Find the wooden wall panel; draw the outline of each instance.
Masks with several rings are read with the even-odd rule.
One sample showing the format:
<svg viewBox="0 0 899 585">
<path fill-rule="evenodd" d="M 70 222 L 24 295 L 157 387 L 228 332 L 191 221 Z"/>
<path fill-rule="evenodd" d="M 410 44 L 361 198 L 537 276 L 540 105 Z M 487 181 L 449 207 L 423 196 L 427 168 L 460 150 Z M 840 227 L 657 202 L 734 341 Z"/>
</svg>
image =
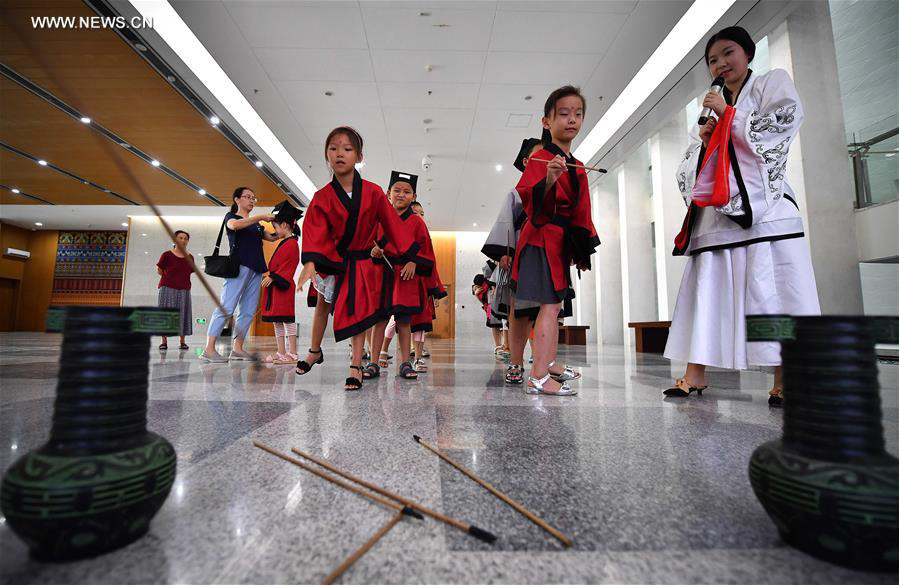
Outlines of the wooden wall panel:
<svg viewBox="0 0 899 585">
<path fill-rule="evenodd" d="M 23 75 L 200 186 L 226 203 L 235 186 L 245 185 L 255 190 L 263 205 L 271 205 L 286 198 L 279 189 L 112 30 L 96 29 L 36 28 L 31 25 L 31 15 L 95 16 L 94 12 L 80 0 L 3 0 L 0 4 L 0 61 Z M 132 187 L 119 186 L 126 180 L 122 171 L 110 163 L 106 150 L 99 159 L 94 152 L 97 133 L 75 120 L 57 112 L 51 120 L 50 106 L 24 90 L 3 87 L 1 97 L 4 114 L 0 120 L 0 133 L 5 141 L 36 156 L 57 160 L 71 172 L 105 185 L 137 201 L 138 195 Z M 132 164 L 143 165 L 137 172 L 138 181 L 158 200 L 170 204 L 195 205 L 207 201 L 117 146 L 116 158 L 130 168 Z M 80 204 L 77 191 L 66 194 L 66 204 Z M 72 183 L 72 179 L 54 173 L 63 186 Z M 110 198 L 109 204 L 118 204 L 117 200 Z"/>
<path fill-rule="evenodd" d="M 28 261 L 4 257 L 0 258 L 0 277 L 18 282 L 15 303 L 15 318 L 11 329 L 19 331 L 43 331 L 52 290 L 57 246 L 58 232 L 50 230 L 46 231 L 30 231 L 8 224 L 0 223 L 0 246 L 4 250 L 8 247 L 26 250 L 32 254 Z M 0 313 L 7 314 L 11 307 L 2 306 Z"/>
<path fill-rule="evenodd" d="M 58 231 L 52 230 L 31 232 L 29 243 L 29 249 L 32 257 L 26 262 L 22 283 L 20 287 L 21 293 L 18 315 L 16 323 L 16 331 L 44 331 L 47 311 L 50 303 L 53 282 L 58 239 Z"/>
<path fill-rule="evenodd" d="M 432 336 L 438 338 L 455 338 L 455 284 L 456 262 L 456 244 L 454 232 L 432 232 L 431 236 L 440 276 L 447 289 L 448 296 L 440 301 L 437 310 L 437 315 Z"/>
</svg>

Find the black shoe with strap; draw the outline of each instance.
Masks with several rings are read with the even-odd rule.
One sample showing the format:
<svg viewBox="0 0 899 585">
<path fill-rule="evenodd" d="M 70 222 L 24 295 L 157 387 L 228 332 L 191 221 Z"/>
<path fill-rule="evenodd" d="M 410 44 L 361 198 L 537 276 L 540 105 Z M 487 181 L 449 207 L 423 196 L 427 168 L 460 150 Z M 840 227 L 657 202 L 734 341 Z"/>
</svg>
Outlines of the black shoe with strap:
<svg viewBox="0 0 899 585">
<path fill-rule="evenodd" d="M 308 373 L 314 365 L 324 363 L 324 358 L 323 353 L 321 349 L 317 350 L 314 350 L 310 347 L 307 353 L 319 355 L 319 358 L 311 364 L 304 360 L 299 362 L 296 369 L 296 374 L 301 375 Z"/>
<path fill-rule="evenodd" d="M 348 377 L 345 381 L 345 391 L 354 391 L 358 390 L 362 388 L 363 383 L 362 379 L 354 377 Z M 361 372 L 365 372 L 361 366 L 351 365 L 349 366 L 351 369 L 355 369 Z"/>
<path fill-rule="evenodd" d="M 415 370 L 412 366 L 410 362 L 406 361 L 401 363 L 399 369 L 399 376 L 404 379 L 417 379 L 418 375 Z"/>
<path fill-rule="evenodd" d="M 380 376 L 380 365 L 374 362 L 370 362 L 364 367 L 362 376 L 364 380 L 376 378 Z"/>
</svg>

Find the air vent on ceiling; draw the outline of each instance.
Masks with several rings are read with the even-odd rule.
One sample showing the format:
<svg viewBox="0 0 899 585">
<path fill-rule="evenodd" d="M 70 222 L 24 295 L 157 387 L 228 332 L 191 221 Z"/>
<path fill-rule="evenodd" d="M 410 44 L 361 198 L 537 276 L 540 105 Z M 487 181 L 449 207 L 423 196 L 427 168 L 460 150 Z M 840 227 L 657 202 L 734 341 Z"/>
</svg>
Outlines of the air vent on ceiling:
<svg viewBox="0 0 899 585">
<path fill-rule="evenodd" d="M 527 128 L 530 124 L 531 120 L 533 116 L 529 114 L 509 114 L 506 124 L 506 127 L 513 128 Z"/>
</svg>

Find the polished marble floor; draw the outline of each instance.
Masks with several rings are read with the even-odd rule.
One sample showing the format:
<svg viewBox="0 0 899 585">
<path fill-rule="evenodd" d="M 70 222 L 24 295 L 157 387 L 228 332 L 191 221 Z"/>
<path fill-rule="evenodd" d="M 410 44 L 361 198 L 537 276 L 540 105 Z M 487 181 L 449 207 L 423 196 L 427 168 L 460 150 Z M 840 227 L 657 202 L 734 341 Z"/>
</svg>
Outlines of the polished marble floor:
<svg viewBox="0 0 899 585">
<path fill-rule="evenodd" d="M 352 394 L 339 389 L 346 372 L 347 344 L 325 346 L 326 363 L 300 378 L 290 366 L 201 365 L 193 351 L 151 352 L 149 427 L 175 444 L 179 458 L 176 484 L 146 537 L 121 550 L 92 560 L 60 565 L 35 562 L 5 524 L 0 524 L 0 583 L 53 583 L 94 584 L 317 583 L 392 516 L 391 512 L 252 447 L 253 438 L 285 451 L 295 446 L 437 510 L 492 531 L 500 537 L 492 546 L 432 520 L 404 519 L 340 579 L 344 583 L 894 583 L 895 577 L 854 572 L 816 560 L 785 545 L 752 493 L 747 476 L 748 457 L 758 444 L 779 437 L 783 413 L 765 404 L 772 377 L 761 371 L 709 373 L 711 388 L 702 398 L 663 399 L 660 392 L 677 372 L 659 355 L 636 355 L 620 346 L 564 348 L 564 360 L 583 369 L 579 397 L 531 396 L 503 384 L 501 363 L 495 362 L 486 330 L 482 339 L 431 342 L 430 372 L 414 382 L 395 379 L 392 373 Z M 4 470 L 14 459 L 46 441 L 51 417 L 60 337 L 48 334 L 0 334 L 0 465 Z M 557 541 L 411 440 L 420 434 L 574 539 L 574 547 L 564 550 Z M 889 450 L 899 455 L 899 366 L 880 364 L 885 434 Z"/>
</svg>

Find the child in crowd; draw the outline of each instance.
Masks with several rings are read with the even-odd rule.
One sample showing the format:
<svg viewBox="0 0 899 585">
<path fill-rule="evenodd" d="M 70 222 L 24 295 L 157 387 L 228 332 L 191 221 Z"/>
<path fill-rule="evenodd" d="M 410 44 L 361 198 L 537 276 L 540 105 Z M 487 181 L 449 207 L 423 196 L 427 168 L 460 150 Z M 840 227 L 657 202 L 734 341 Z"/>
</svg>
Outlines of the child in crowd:
<svg viewBox="0 0 899 585">
<path fill-rule="evenodd" d="M 287 200 L 274 207 L 272 224 L 276 236 L 282 239 L 269 261 L 267 275 L 262 279 L 263 297 L 262 322 L 273 322 L 278 352 L 264 358 L 265 363 L 282 364 L 295 364 L 299 358 L 297 354 L 297 326 L 295 322 L 295 308 L 296 285 L 294 278 L 299 262 L 299 247 L 298 238 L 300 230 L 296 223 L 302 216 L 302 211 L 294 207 Z"/>
</svg>

